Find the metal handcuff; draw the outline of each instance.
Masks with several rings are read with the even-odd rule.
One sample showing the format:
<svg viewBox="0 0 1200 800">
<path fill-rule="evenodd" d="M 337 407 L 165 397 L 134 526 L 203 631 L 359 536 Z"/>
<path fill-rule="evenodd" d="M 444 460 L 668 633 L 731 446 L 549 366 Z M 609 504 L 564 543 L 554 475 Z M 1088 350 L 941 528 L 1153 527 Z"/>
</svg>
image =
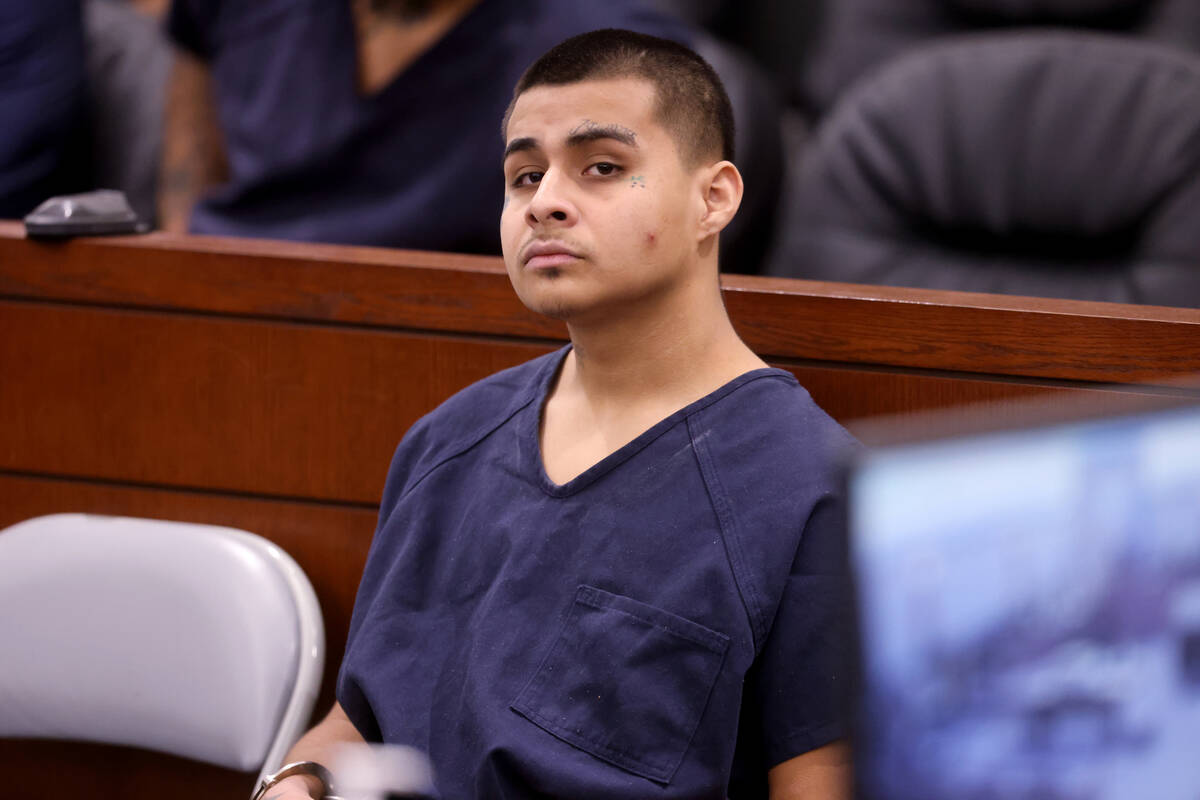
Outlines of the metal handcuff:
<svg viewBox="0 0 1200 800">
<path fill-rule="evenodd" d="M 286 778 L 297 775 L 307 775 L 316 777 L 322 784 L 322 791 L 321 800 L 343 800 L 334 793 L 332 775 L 324 766 L 312 761 L 301 761 L 287 764 L 277 771 L 263 778 L 250 800 L 261 800 L 268 790 Z"/>
</svg>

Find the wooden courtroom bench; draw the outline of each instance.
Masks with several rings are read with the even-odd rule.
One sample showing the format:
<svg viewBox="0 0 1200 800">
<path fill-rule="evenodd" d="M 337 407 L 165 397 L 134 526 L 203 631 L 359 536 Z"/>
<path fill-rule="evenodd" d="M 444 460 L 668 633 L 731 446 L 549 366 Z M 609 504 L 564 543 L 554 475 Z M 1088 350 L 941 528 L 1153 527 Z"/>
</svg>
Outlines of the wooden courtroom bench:
<svg viewBox="0 0 1200 800">
<path fill-rule="evenodd" d="M 27 241 L 19 223 L 0 224 L 0 527 L 46 512 L 83 511 L 196 521 L 246 528 L 274 540 L 294 556 L 315 584 L 328 628 L 328 665 L 318 712 L 329 706 L 359 577 L 373 532 L 377 505 L 392 450 L 412 422 L 455 391 L 478 379 L 561 346 L 565 327 L 527 312 L 513 294 L 498 258 L 381 249 L 151 234 L 57 242 Z M 846 424 L 877 416 L 984 402 L 1001 418 L 1034 394 L 1060 403 L 1085 394 L 1200 399 L 1200 385 L 1186 379 L 1200 373 L 1200 311 L 730 276 L 724 294 L 735 324 L 750 346 L 773 364 L 792 371 L 830 414 Z M 172 798 L 246 797 L 254 777 L 122 748 L 0 740 L 0 774 L 8 797 L 157 797 L 170 784 Z"/>
</svg>

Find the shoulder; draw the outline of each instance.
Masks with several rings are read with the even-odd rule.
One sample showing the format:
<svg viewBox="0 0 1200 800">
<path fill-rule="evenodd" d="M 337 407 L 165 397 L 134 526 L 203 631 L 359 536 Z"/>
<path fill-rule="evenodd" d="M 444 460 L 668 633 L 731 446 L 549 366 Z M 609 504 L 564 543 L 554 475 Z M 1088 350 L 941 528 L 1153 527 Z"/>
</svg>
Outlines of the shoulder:
<svg viewBox="0 0 1200 800">
<path fill-rule="evenodd" d="M 778 370 L 758 370 L 742 377 L 735 387 L 689 420 L 693 442 L 729 543 L 735 569 L 760 646 L 770 629 L 790 575 L 837 575 L 844 574 L 841 465 L 859 446 L 850 434 L 821 409 L 791 374 Z"/>
<path fill-rule="evenodd" d="M 800 483 L 827 480 L 843 458 L 858 445 L 855 440 L 819 406 L 793 376 L 781 370 L 761 369 L 742 376 L 725 389 L 723 393 L 696 415 L 693 435 L 707 436 L 714 457 L 729 465 L 725 471 L 735 470 L 749 475 L 784 469 L 778 480 Z"/>
<path fill-rule="evenodd" d="M 775 553 L 770 558 L 783 558 L 796 544 L 818 507 L 841 496 L 841 467 L 859 445 L 848 432 L 821 409 L 792 375 L 781 370 L 761 369 L 742 376 L 712 396 L 712 400 L 688 421 L 692 440 L 716 501 L 730 508 L 737 537 L 758 540 Z"/>
<path fill-rule="evenodd" d="M 390 495 L 393 499 L 439 464 L 466 451 L 504 424 L 523 408 L 536 401 L 562 359 L 563 351 L 559 350 L 496 373 L 457 392 L 432 411 L 413 424 L 399 445 L 393 458 L 385 494 L 385 503 Z"/>
<path fill-rule="evenodd" d="M 850 434 L 818 406 L 793 376 L 780 370 L 758 370 L 742 377 L 738 386 L 702 411 L 690 424 L 693 441 L 709 475 L 710 490 L 729 511 L 728 535 L 736 537 L 747 554 L 753 554 L 759 574 L 785 574 L 804 538 L 834 536 L 842 492 L 842 465 L 859 446 Z"/>
</svg>

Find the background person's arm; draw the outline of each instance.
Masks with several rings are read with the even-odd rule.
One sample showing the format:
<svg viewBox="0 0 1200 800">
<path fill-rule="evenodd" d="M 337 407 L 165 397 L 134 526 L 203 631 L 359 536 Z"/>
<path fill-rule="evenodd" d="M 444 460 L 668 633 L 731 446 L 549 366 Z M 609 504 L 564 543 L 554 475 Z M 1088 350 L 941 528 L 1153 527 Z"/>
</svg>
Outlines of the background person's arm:
<svg viewBox="0 0 1200 800">
<path fill-rule="evenodd" d="M 176 55 L 169 80 L 166 98 L 158 204 L 159 227 L 167 232 L 186 233 L 192 208 L 205 190 L 226 181 L 228 173 L 226 156 L 216 111 L 210 72 L 206 64 L 189 53 L 179 49 Z"/>
<path fill-rule="evenodd" d="M 852 787 L 851 754 L 848 744 L 844 741 L 838 741 L 780 763 L 769 771 L 768 778 L 770 800 L 850 800 Z"/>
<path fill-rule="evenodd" d="M 298 740 L 284 758 L 284 764 L 300 761 L 313 761 L 327 767 L 332 761 L 336 750 L 344 744 L 363 744 L 364 740 L 337 702 L 321 721 Z M 267 791 L 263 800 L 306 800 L 320 797 L 321 786 L 317 779 L 309 776 L 294 776 L 285 779 Z"/>
</svg>

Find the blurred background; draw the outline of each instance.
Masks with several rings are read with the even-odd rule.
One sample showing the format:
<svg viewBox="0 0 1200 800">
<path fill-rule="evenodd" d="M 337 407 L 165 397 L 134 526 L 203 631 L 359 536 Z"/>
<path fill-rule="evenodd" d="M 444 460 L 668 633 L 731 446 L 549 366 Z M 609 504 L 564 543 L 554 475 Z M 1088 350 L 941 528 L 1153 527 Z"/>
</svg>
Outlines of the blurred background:
<svg viewBox="0 0 1200 800">
<path fill-rule="evenodd" d="M 820 280 L 1200 307 L 1200 5 L 1189 0 L 521 0 L 3 0 L 0 5 L 0 217 L 20 218 L 49 196 L 109 187 L 124 191 L 141 218 L 166 231 L 498 254 L 497 218 L 502 200 L 499 123 L 516 78 L 539 53 L 570 35 L 601 27 L 625 27 L 684 41 L 714 64 L 731 93 L 738 125 L 737 160 L 748 185 L 742 212 L 722 238 L 723 270 Z"/>
</svg>

